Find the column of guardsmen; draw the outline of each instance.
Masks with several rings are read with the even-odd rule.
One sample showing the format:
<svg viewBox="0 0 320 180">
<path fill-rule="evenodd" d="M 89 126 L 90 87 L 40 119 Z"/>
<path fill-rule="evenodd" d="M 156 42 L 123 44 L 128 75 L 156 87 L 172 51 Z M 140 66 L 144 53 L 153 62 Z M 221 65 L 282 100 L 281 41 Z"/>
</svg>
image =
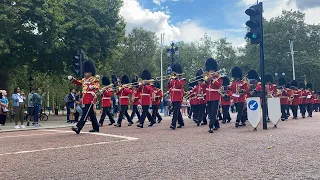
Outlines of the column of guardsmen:
<svg viewBox="0 0 320 180">
<path fill-rule="evenodd" d="M 168 93 L 173 107 L 173 115 L 170 129 L 182 128 L 185 124 L 180 110 L 183 101 L 189 99 L 191 107 L 192 118 L 198 126 L 208 124 L 207 119 L 209 119 L 209 134 L 221 128 L 217 117 L 221 106 L 222 114 L 222 123 L 231 123 L 230 110 L 230 106 L 235 106 L 237 113 L 235 121 L 235 128 L 246 126 L 247 115 L 246 102 L 247 97 L 261 97 L 265 96 L 269 98 L 279 97 L 281 106 L 281 121 L 287 120 L 290 115 L 289 109 L 291 109 L 293 119 L 298 119 L 298 109 L 299 107 L 302 118 L 306 118 L 306 113 L 308 113 L 308 117 L 312 117 L 312 111 L 318 112 L 320 107 L 320 92 L 313 91 L 313 84 L 300 82 L 293 80 L 288 84 L 284 76 L 277 79 L 278 85 L 274 84 L 272 75 L 268 72 L 265 76 L 266 82 L 266 94 L 262 94 L 262 87 L 258 73 L 254 70 L 250 70 L 244 77 L 241 67 L 233 67 L 231 71 L 232 78 L 230 79 L 218 69 L 217 61 L 212 58 L 208 58 L 205 64 L 205 72 L 201 69 L 197 70 L 195 78 L 189 80 L 189 90 L 184 93 L 184 88 L 186 80 L 183 76 L 183 67 L 179 64 L 172 65 L 172 73 L 170 77 L 166 77 Z M 160 83 L 152 78 L 149 70 L 144 70 L 140 77 L 136 77 L 130 82 L 129 75 L 123 75 L 120 82 L 116 76 L 112 74 L 112 83 L 107 76 L 102 76 L 102 89 L 100 86 L 99 78 L 95 77 L 96 72 L 94 63 L 89 60 L 84 62 L 83 70 L 85 78 L 78 80 L 71 76 L 67 78 L 77 85 L 82 85 L 82 94 L 84 107 L 83 114 L 77 126 L 72 128 L 78 135 L 89 117 L 92 122 L 93 129 L 89 132 L 99 132 L 99 127 L 103 126 L 105 117 L 108 116 L 110 123 L 107 125 L 113 125 L 117 127 L 121 127 L 124 116 L 128 122 L 128 126 L 133 125 L 133 118 L 137 115 L 138 121 L 137 127 L 143 128 L 145 119 L 148 118 L 150 127 L 154 125 L 157 118 L 159 123 L 163 120 L 159 113 L 159 109 L 163 93 L 160 88 Z M 120 114 L 116 122 L 110 111 L 112 108 L 112 96 L 119 96 Z M 98 123 L 94 111 L 94 107 L 99 96 L 101 96 L 102 106 L 102 114 Z M 128 109 L 131 102 L 132 106 L 132 112 L 129 116 Z M 140 105 L 142 108 L 142 113 L 138 110 Z M 148 111 L 152 108 L 152 114 Z"/>
</svg>

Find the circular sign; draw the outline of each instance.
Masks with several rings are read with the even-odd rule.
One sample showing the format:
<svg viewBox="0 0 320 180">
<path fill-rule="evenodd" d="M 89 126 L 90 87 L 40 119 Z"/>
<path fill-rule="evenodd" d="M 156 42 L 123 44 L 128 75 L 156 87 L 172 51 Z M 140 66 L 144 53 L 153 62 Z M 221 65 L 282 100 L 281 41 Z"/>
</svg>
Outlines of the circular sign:
<svg viewBox="0 0 320 180">
<path fill-rule="evenodd" d="M 249 109 L 253 111 L 257 110 L 258 106 L 258 102 L 254 100 L 250 100 L 252 101 L 249 101 L 248 106 Z"/>
</svg>

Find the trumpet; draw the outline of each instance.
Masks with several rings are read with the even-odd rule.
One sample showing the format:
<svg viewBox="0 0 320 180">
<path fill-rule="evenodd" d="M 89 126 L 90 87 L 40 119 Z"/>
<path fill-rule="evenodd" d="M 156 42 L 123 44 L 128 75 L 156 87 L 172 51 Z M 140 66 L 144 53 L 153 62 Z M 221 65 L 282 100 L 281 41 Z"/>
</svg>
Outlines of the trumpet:
<svg viewBox="0 0 320 180">
<path fill-rule="evenodd" d="M 155 79 L 156 81 L 160 81 L 161 79 L 162 78 L 166 80 L 173 79 L 174 79 L 178 76 L 180 76 L 184 75 L 184 73 L 180 74 L 172 73 L 172 74 L 164 76 L 156 77 Z"/>
<path fill-rule="evenodd" d="M 113 87 L 114 85 L 115 84 L 110 84 L 100 89 L 99 92 L 101 93 L 106 90 Z"/>
<path fill-rule="evenodd" d="M 208 81 L 206 80 L 211 76 L 216 75 L 225 76 L 226 72 L 225 74 L 226 69 L 224 68 L 220 69 L 219 71 L 213 72 L 206 72 L 202 75 L 191 78 L 189 80 L 190 83 L 196 82 L 200 80 Z M 201 79 L 198 79 L 199 78 Z"/>
</svg>

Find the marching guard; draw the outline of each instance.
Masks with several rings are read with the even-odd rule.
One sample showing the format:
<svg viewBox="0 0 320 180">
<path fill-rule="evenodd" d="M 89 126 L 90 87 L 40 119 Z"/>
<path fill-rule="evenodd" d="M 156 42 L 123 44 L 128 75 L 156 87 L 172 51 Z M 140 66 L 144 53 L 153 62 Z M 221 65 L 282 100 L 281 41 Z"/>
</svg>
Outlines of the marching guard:
<svg viewBox="0 0 320 180">
<path fill-rule="evenodd" d="M 138 123 L 140 122 L 141 116 L 139 111 L 138 110 L 138 105 L 140 105 L 140 102 L 141 94 L 142 93 L 138 92 L 138 85 L 139 87 L 137 80 L 137 78 L 132 80 L 132 110 L 131 117 L 132 121 L 134 117 L 136 114 L 138 118 Z"/>
<path fill-rule="evenodd" d="M 132 90 L 129 88 L 131 87 L 126 85 L 129 84 L 130 81 L 128 76 L 127 75 L 123 75 L 121 79 L 121 85 L 120 85 L 118 90 L 116 93 L 117 96 L 118 94 L 120 101 L 119 99 L 120 109 L 120 113 L 119 115 L 117 124 L 114 125 L 117 127 L 121 127 L 122 120 L 124 116 L 126 117 L 128 122 L 128 126 L 131 126 L 133 123 L 131 118 L 128 113 L 129 99 L 129 95 L 133 94 L 132 93 Z"/>
<path fill-rule="evenodd" d="M 159 124 L 162 120 L 162 118 L 158 110 L 159 110 L 161 101 L 163 95 L 161 90 L 160 88 L 160 84 L 157 80 L 154 84 L 153 88 L 152 103 L 152 116 L 154 121 L 156 121 L 156 118 L 158 118 L 158 122 Z"/>
<path fill-rule="evenodd" d="M 199 127 L 201 122 L 201 125 L 207 125 L 207 122 L 205 118 L 204 119 L 205 113 L 206 104 L 205 97 L 206 89 L 206 84 L 204 83 L 203 76 L 204 73 L 202 69 L 199 69 L 196 74 L 196 82 L 194 83 L 197 83 L 191 91 L 192 94 L 193 92 L 193 96 L 195 105 L 194 105 L 196 121 L 196 122 Z"/>
<path fill-rule="evenodd" d="M 260 78 L 258 74 L 255 70 L 251 70 L 247 73 L 247 77 L 249 81 L 249 84 L 248 97 L 259 97 L 261 98 L 262 97 L 261 90 L 262 92 L 262 87 L 260 82 Z"/>
<path fill-rule="evenodd" d="M 218 130 L 220 127 L 217 117 L 218 109 L 219 107 L 220 95 L 219 91 L 222 85 L 222 80 L 221 76 L 217 73 L 218 67 L 217 62 L 213 58 L 209 58 L 208 60 L 207 58 L 205 65 L 208 76 L 206 84 L 206 93 L 207 111 L 209 118 L 210 121 L 209 126 L 209 133 L 213 133 L 214 130 Z"/>
<path fill-rule="evenodd" d="M 300 102 L 300 99 L 298 87 L 298 82 L 296 80 L 292 80 L 291 83 L 291 87 L 290 102 L 290 106 L 292 111 L 293 117 L 293 119 L 297 119 L 297 116 L 298 106 Z"/>
<path fill-rule="evenodd" d="M 107 125 L 113 125 L 115 123 L 115 119 L 114 121 L 113 117 L 110 112 L 111 108 L 111 99 L 113 92 L 113 87 L 112 89 L 113 84 L 110 84 L 110 81 L 108 77 L 104 76 L 103 78 L 102 76 L 102 85 L 105 86 L 102 93 L 102 114 L 99 123 L 100 126 L 103 126 L 104 120 L 106 116 L 107 115 L 110 121 L 111 122 Z"/>
<path fill-rule="evenodd" d="M 313 90 L 312 92 L 313 84 L 311 83 L 307 83 L 306 85 L 306 89 L 308 90 L 306 90 L 308 94 L 307 97 L 307 105 L 308 117 L 312 117 L 313 108 L 313 104 L 315 96 Z"/>
<path fill-rule="evenodd" d="M 83 64 L 84 79 L 78 80 L 72 76 L 68 76 L 68 79 L 73 83 L 77 85 L 82 86 L 82 102 L 85 106 L 83 109 L 83 114 L 76 126 L 77 127 L 72 127 L 71 129 L 78 134 L 79 134 L 85 124 L 87 117 L 89 116 L 92 123 L 92 125 L 93 129 L 88 132 L 99 132 L 99 125 L 96 117 L 94 111 L 94 105 L 96 102 L 96 94 L 100 88 L 100 85 L 99 80 L 94 77 L 96 73 L 96 71 L 94 63 L 90 60 L 86 60 Z"/>
<path fill-rule="evenodd" d="M 244 118 L 243 117 L 244 107 L 246 100 L 246 94 L 248 91 L 248 87 L 247 83 L 242 80 L 242 70 L 237 66 L 236 66 L 232 68 L 232 76 L 234 79 L 234 80 L 231 85 L 231 89 L 232 89 L 234 103 L 236 107 L 237 111 L 237 116 L 235 126 L 237 128 L 240 126 L 246 126 L 246 122 L 245 124 L 246 119 Z M 241 125 L 240 123 L 241 120 Z"/>
<path fill-rule="evenodd" d="M 220 94 L 221 92 L 221 102 L 223 117 L 222 123 L 225 124 L 227 122 L 229 123 L 231 121 L 230 112 L 229 114 L 229 109 L 231 105 L 231 102 L 232 92 L 230 88 L 230 81 L 228 77 L 226 76 L 225 75 L 222 79 L 223 83 L 222 84 L 222 88 Z"/>
<path fill-rule="evenodd" d="M 151 74 L 149 70 L 144 70 L 141 74 L 142 82 L 139 82 L 139 85 L 138 92 L 142 93 L 141 94 L 141 99 L 142 113 L 141 117 L 140 122 L 136 127 L 143 128 L 144 123 L 146 116 L 150 122 L 150 127 L 154 125 L 152 124 L 155 124 L 155 122 L 150 113 L 149 114 L 149 109 L 151 102 L 151 98 L 153 91 L 153 87 L 151 84 Z"/>
<path fill-rule="evenodd" d="M 279 87 L 278 88 L 280 92 L 279 91 L 279 95 L 277 92 L 277 96 L 280 98 L 281 110 L 281 114 L 282 112 L 281 119 L 283 121 L 288 119 L 288 118 L 286 110 L 289 102 L 288 100 L 289 98 L 289 94 L 285 86 L 287 85 L 285 77 L 279 77 L 278 79 L 278 83 Z"/>
<path fill-rule="evenodd" d="M 181 104 L 183 99 L 184 89 L 183 91 L 184 87 L 185 79 L 182 78 L 182 71 L 183 73 L 182 66 L 179 64 L 175 64 L 173 65 L 172 66 L 172 74 L 171 79 L 168 83 L 167 85 L 167 89 L 170 89 L 171 103 L 172 101 L 173 109 L 173 115 L 172 122 L 170 128 L 174 130 L 175 128 L 176 130 L 176 126 L 177 120 L 179 125 L 177 128 L 181 128 L 185 125 L 184 124 L 182 116 L 180 109 L 181 109 Z"/>
<path fill-rule="evenodd" d="M 300 112 L 302 116 L 302 118 L 305 118 L 306 109 L 307 101 L 308 92 L 305 89 L 305 84 L 302 82 L 299 83 L 299 88 L 300 92 L 299 93 L 300 101 L 299 105 L 300 109 Z"/>
</svg>

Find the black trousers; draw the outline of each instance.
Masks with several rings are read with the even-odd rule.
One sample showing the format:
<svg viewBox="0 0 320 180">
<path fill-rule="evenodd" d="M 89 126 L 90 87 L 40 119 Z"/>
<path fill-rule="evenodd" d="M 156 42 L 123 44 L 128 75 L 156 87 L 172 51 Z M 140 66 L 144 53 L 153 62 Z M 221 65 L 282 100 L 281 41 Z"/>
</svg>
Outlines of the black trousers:
<svg viewBox="0 0 320 180">
<path fill-rule="evenodd" d="M 299 104 L 300 110 L 301 115 L 304 116 L 305 116 L 306 110 L 306 104 Z"/>
<path fill-rule="evenodd" d="M 230 105 L 223 105 L 222 108 L 223 117 L 223 121 L 229 120 L 230 122 L 231 119 L 229 111 Z"/>
<path fill-rule="evenodd" d="M 282 116 L 281 114 L 281 119 L 287 119 L 287 114 L 286 110 L 288 105 L 284 104 L 281 104 L 281 110 Z"/>
<path fill-rule="evenodd" d="M 195 105 L 191 105 L 187 107 L 187 112 L 189 117 L 191 117 L 193 113 L 193 106 Z"/>
<path fill-rule="evenodd" d="M 162 118 L 159 112 L 158 111 L 160 105 L 152 105 L 152 117 L 155 122 L 157 117 L 159 119 L 157 120 L 162 120 Z"/>
<path fill-rule="evenodd" d="M 208 101 L 207 104 L 207 111 L 209 118 L 210 122 L 209 123 L 209 127 L 210 129 L 214 127 L 216 128 L 220 128 L 220 127 L 217 117 L 218 109 L 219 105 L 219 101 Z"/>
<path fill-rule="evenodd" d="M 218 105 L 217 117 L 219 120 L 223 120 L 222 115 L 220 109 L 220 107 Z"/>
<path fill-rule="evenodd" d="M 308 103 L 307 106 L 308 115 L 311 116 L 312 116 L 313 108 L 313 104 L 312 103 Z"/>
<path fill-rule="evenodd" d="M 291 105 L 290 107 L 292 111 L 293 117 L 296 118 L 297 118 L 298 110 L 298 106 Z"/>
<path fill-rule="evenodd" d="M 143 126 L 146 116 L 150 122 L 155 122 L 152 117 L 150 113 L 149 112 L 149 105 L 145 105 L 143 106 L 142 107 L 142 113 L 140 121 L 140 125 L 141 123 Z"/>
<path fill-rule="evenodd" d="M 104 120 L 106 116 L 107 115 L 111 123 L 115 123 L 115 119 L 114 121 L 113 117 L 110 112 L 110 107 L 103 107 L 102 112 L 102 113 L 99 123 L 102 124 L 104 123 Z"/>
<path fill-rule="evenodd" d="M 138 106 L 137 105 L 133 105 L 133 108 L 131 116 L 131 121 L 133 119 L 135 114 L 137 115 L 138 119 L 139 123 L 140 122 L 141 116 L 138 110 Z"/>
<path fill-rule="evenodd" d="M 241 121 L 243 123 L 245 122 L 245 118 L 243 118 L 244 106 L 244 102 L 237 102 L 239 103 L 235 103 L 236 108 L 237 112 L 237 117 L 236 122 L 239 123 Z"/>
<path fill-rule="evenodd" d="M 75 122 L 78 122 L 79 120 L 79 116 L 80 116 L 79 112 L 76 111 L 74 114 L 75 120 Z"/>
<path fill-rule="evenodd" d="M 286 113 L 288 118 L 290 115 L 290 110 L 289 110 L 291 106 L 292 105 L 287 105 L 286 108 Z"/>
<path fill-rule="evenodd" d="M 92 121 L 92 126 L 94 130 L 99 131 L 99 125 L 97 119 L 93 110 L 93 104 L 90 108 L 90 104 L 85 104 L 85 107 L 83 108 L 83 112 L 82 116 L 76 126 L 77 126 L 78 130 L 81 131 L 81 130 L 85 124 L 87 118 L 88 117 L 90 117 L 91 123 Z M 88 116 L 86 117 L 86 116 L 88 112 Z"/>
<path fill-rule="evenodd" d="M 127 111 L 128 111 L 128 105 L 121 105 L 120 112 L 118 120 L 118 124 L 121 124 L 122 120 L 122 118 L 125 116 L 126 117 L 128 122 L 132 122 L 132 120 Z"/>
<path fill-rule="evenodd" d="M 184 126 L 184 124 L 182 116 L 180 109 L 181 109 L 181 102 L 172 102 L 173 108 L 173 113 L 172 124 L 170 124 L 174 127 L 176 127 L 176 124 L 178 120 L 178 124 L 182 126 Z"/>
<path fill-rule="evenodd" d="M 200 104 L 195 106 L 196 111 L 195 112 L 195 116 L 197 117 L 196 120 L 200 122 L 204 120 L 203 119 L 205 116 L 205 112 L 206 104 Z"/>
</svg>

